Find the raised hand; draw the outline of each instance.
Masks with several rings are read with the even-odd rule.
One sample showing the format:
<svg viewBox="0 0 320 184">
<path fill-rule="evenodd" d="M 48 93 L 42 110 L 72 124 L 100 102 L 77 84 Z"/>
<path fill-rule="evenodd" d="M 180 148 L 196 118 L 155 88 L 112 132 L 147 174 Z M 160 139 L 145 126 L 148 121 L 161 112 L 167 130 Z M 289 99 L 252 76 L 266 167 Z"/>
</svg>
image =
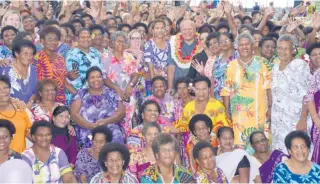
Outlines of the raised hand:
<svg viewBox="0 0 320 184">
<path fill-rule="evenodd" d="M 1 17 L 6 13 L 9 8 L 9 6 L 5 7 L 0 8 L 0 17 Z"/>
<path fill-rule="evenodd" d="M 224 12 L 228 14 L 231 14 L 233 8 L 229 1 L 225 1 L 223 8 Z"/>
<path fill-rule="evenodd" d="M 198 73 L 203 74 L 204 72 L 204 63 L 202 62 L 197 61 L 199 60 L 193 60 L 191 63 L 192 67 L 195 68 Z"/>
<path fill-rule="evenodd" d="M 315 12 L 312 17 L 313 27 L 317 29 L 319 29 L 320 27 L 320 17 L 319 13 Z"/>
</svg>

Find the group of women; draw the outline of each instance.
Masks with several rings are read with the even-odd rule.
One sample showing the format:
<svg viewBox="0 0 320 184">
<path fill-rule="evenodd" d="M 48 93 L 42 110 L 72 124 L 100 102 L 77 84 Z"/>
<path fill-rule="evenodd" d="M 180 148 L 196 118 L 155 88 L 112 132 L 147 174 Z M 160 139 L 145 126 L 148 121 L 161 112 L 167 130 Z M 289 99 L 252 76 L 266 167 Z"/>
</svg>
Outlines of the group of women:
<svg viewBox="0 0 320 184">
<path fill-rule="evenodd" d="M 180 18 L 173 22 L 164 14 L 144 20 L 147 24 L 136 21 L 131 25 L 120 17 L 107 16 L 104 21 L 85 13 L 71 15 L 70 21 L 66 23 L 63 18 L 36 21 L 30 12 L 21 17 L 19 12 L 9 10 L 2 18 L 0 57 L 0 165 L 10 159 L 21 159 L 28 163 L 33 171 L 33 182 L 38 183 L 200 183 L 319 183 L 320 167 L 320 118 L 318 94 L 320 90 L 319 75 L 320 44 L 310 41 L 305 51 L 301 51 L 303 39 L 296 40 L 298 27 L 291 31 L 281 29 L 279 34 L 272 31 L 264 21 L 270 15 L 267 11 L 258 25 L 250 23 L 235 26 L 234 20 L 241 20 L 241 16 L 233 18 L 227 4 L 222 8 L 228 19 L 220 18 L 211 24 L 198 25 L 200 14 L 191 15 L 190 25 L 181 27 L 180 24 L 188 22 Z M 170 86 L 169 63 L 171 52 L 170 40 L 180 28 L 185 30 L 188 26 L 187 33 L 195 36 L 194 40 L 201 45 L 201 52 L 184 58 L 192 61 L 186 76 L 175 80 L 174 86 Z M 312 29 L 319 29 L 320 25 L 315 25 Z M 199 34 L 195 34 L 196 27 Z M 171 88 L 175 89 L 174 95 Z"/>
</svg>

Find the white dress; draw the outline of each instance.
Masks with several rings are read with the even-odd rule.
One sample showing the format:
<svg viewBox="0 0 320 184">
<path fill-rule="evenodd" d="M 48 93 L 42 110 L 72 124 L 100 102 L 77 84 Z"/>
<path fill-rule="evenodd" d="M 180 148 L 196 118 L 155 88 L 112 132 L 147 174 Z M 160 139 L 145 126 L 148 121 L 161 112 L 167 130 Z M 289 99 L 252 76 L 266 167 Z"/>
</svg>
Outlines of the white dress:
<svg viewBox="0 0 320 184">
<path fill-rule="evenodd" d="M 272 150 L 278 149 L 287 154 L 288 154 L 287 150 L 284 143 L 285 136 L 292 131 L 296 130 L 296 125 L 300 119 L 302 108 L 303 102 L 303 98 L 306 94 L 308 89 L 307 81 L 310 74 L 310 69 L 308 64 L 304 61 L 300 59 L 295 59 L 290 62 L 284 70 L 280 71 L 279 68 L 280 62 L 275 64 L 272 71 L 272 84 L 271 82 L 272 100 L 271 126 L 272 144 Z M 308 118 L 308 126 L 312 123 L 310 118 Z"/>
</svg>

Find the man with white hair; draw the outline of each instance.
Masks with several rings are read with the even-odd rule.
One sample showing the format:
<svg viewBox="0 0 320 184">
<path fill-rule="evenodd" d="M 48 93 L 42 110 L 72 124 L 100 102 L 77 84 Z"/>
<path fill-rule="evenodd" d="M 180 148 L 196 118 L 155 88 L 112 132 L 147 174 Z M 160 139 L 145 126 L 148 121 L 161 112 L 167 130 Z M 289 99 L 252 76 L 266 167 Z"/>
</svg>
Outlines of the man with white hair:
<svg viewBox="0 0 320 184">
<path fill-rule="evenodd" d="M 171 94 L 173 91 L 173 86 L 176 80 L 181 77 L 187 76 L 190 68 L 193 56 L 201 52 L 202 48 L 199 40 L 199 36 L 196 33 L 195 23 L 191 20 L 183 20 L 180 24 L 180 32 L 176 35 L 171 37 L 170 42 L 171 50 L 169 51 L 168 62 L 168 90 Z"/>
</svg>

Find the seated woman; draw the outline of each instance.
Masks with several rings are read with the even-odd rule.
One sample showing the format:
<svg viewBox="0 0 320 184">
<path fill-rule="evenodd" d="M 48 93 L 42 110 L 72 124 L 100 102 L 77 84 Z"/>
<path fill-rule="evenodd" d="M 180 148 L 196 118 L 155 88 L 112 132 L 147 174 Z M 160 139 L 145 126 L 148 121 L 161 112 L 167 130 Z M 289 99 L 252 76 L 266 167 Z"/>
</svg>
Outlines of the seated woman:
<svg viewBox="0 0 320 184">
<path fill-rule="evenodd" d="M 51 123 L 42 119 L 41 121 L 33 124 L 31 128 L 31 135 L 34 145 L 30 148 L 26 150 L 22 153 L 22 159 L 29 164 L 33 171 L 33 182 L 36 183 L 76 183 L 76 180 L 74 176 L 71 168 L 69 165 L 68 158 L 63 150 L 50 144 L 52 139 L 52 130 L 53 128 Z"/>
<path fill-rule="evenodd" d="M 261 179 L 259 175 L 259 171 L 258 167 L 255 162 L 253 162 L 251 157 L 245 150 L 239 149 L 234 149 L 234 133 L 232 128 L 228 127 L 221 127 L 218 131 L 217 135 L 220 147 L 218 148 L 217 153 L 216 162 L 218 167 L 221 168 L 230 183 L 248 183 L 250 182 L 261 183 Z"/>
<path fill-rule="evenodd" d="M 72 120 L 76 123 L 76 133 L 78 146 L 81 148 L 91 148 L 92 141 L 88 137 L 90 134 L 90 130 L 98 126 L 104 126 L 108 127 L 111 131 L 113 135 L 113 141 L 115 142 L 124 143 L 124 134 L 123 127 L 119 124 L 123 119 L 125 115 L 125 108 L 115 91 L 108 88 L 104 86 L 102 72 L 99 67 L 92 67 L 87 71 L 86 80 L 88 84 L 88 88 L 80 89 L 74 97 L 70 108 L 71 112 L 71 116 Z"/>
<path fill-rule="evenodd" d="M 130 153 L 127 147 L 121 144 L 117 143 L 109 143 L 105 145 L 104 145 L 99 154 L 99 163 L 103 171 L 104 172 L 100 172 L 93 177 L 90 182 L 91 183 L 135 183 L 133 184 L 139 183 L 139 182 L 136 177 L 129 172 L 126 171 L 127 168 L 130 160 Z"/>
<path fill-rule="evenodd" d="M 53 80 L 49 79 L 45 79 L 40 81 L 39 80 L 37 87 L 37 97 L 39 101 L 33 104 L 32 108 L 30 110 L 32 114 L 31 115 L 31 119 L 33 122 L 42 120 L 51 121 L 52 119 L 52 114 L 54 109 L 59 106 L 64 105 L 60 103 L 55 101 L 56 97 L 57 86 L 56 85 Z"/>
<path fill-rule="evenodd" d="M 154 140 L 154 138 L 158 136 L 161 132 L 161 128 L 159 124 L 155 122 L 151 122 L 146 124 L 145 124 L 142 129 L 142 134 L 144 142 L 145 140 L 145 145 L 143 148 L 139 148 L 131 153 L 131 157 L 129 165 L 129 171 L 134 174 L 137 178 L 141 178 L 141 176 L 145 169 L 149 167 L 151 163 L 152 165 L 156 162 L 154 154 L 152 148 L 152 144 Z"/>
<path fill-rule="evenodd" d="M 7 76 L 9 78 L 12 87 L 10 92 L 12 97 L 17 98 L 27 103 L 27 106 L 30 107 L 32 106 L 35 100 L 36 84 L 37 86 L 36 68 L 32 64 L 33 58 L 36 52 L 35 47 L 31 41 L 25 40 L 21 40 L 14 43 L 12 51 L 13 51 L 13 55 L 14 59 L 12 63 L 9 67 L 0 67 L 0 74 Z"/>
<path fill-rule="evenodd" d="M 192 156 L 193 149 L 197 142 L 201 141 L 205 141 L 210 143 L 213 147 L 217 147 L 218 143 L 217 138 L 215 133 L 212 133 L 212 121 L 207 115 L 203 114 L 197 114 L 191 118 L 189 125 L 189 129 L 192 134 L 186 146 L 186 151 L 188 162 L 188 169 L 193 173 L 197 170 L 198 166 L 196 161 L 195 160 Z"/>
<path fill-rule="evenodd" d="M 136 127 L 130 130 L 130 132 L 127 140 L 127 144 L 130 151 L 135 150 L 139 148 L 143 148 L 145 146 L 145 142 L 141 140 L 143 140 L 142 130 L 143 126 L 149 123 L 154 122 L 158 122 L 159 120 L 160 108 L 159 104 L 155 101 L 151 100 L 148 100 L 144 102 L 140 108 L 139 111 L 140 118 L 142 123 Z"/>
<path fill-rule="evenodd" d="M 253 160 L 256 161 L 257 164 L 259 168 L 261 180 L 262 180 L 262 183 L 270 183 L 272 182 L 274 169 L 278 164 L 288 159 L 288 156 L 282 152 L 278 150 L 271 151 L 269 148 L 268 140 L 264 133 L 261 131 L 254 131 L 250 136 L 250 143 L 255 152 L 253 156 Z"/>
<path fill-rule="evenodd" d="M 66 154 L 68 158 L 69 164 L 70 162 L 70 167 L 73 168 L 75 163 L 78 150 L 76 142 L 76 137 L 70 134 L 68 128 L 69 123 L 70 125 L 70 116 L 68 107 L 64 106 L 59 106 L 54 109 L 53 113 L 53 117 L 52 121 L 53 125 L 53 132 L 54 136 L 51 142 L 54 145 L 62 149 Z"/>
<path fill-rule="evenodd" d="M 205 114 L 209 116 L 212 120 L 213 132 L 216 133 L 219 128 L 223 126 L 230 126 L 225 111 L 224 105 L 219 101 L 213 98 L 210 98 L 211 80 L 207 77 L 203 76 L 199 75 L 201 76 L 196 77 L 193 82 L 193 86 L 195 91 L 195 99 L 187 104 L 184 109 L 182 117 L 174 123 L 175 128 L 172 128 L 171 131 L 173 133 L 183 132 L 187 132 L 190 120 L 194 115 L 199 114 Z"/>
<path fill-rule="evenodd" d="M 100 126 L 95 128 L 91 131 L 90 139 L 91 137 L 93 143 L 91 148 L 84 148 L 79 151 L 75 165 L 75 170 L 74 168 L 75 175 L 79 183 L 86 183 L 90 182 L 93 176 L 94 176 L 101 171 L 98 160 L 99 153 L 102 147 L 107 143 L 111 142 L 112 140 L 112 134 L 110 130 L 106 127 L 104 126 Z"/>
<path fill-rule="evenodd" d="M 32 125 L 32 123 L 28 115 L 26 110 L 20 110 L 15 107 L 12 103 L 10 98 L 10 94 L 11 84 L 8 78 L 2 75 L 0 75 L 0 119 L 5 119 L 10 121 L 14 126 L 16 130 L 16 132 L 11 142 L 10 147 L 13 151 L 20 153 L 26 149 L 26 137 L 29 133 L 29 129 Z"/>
<path fill-rule="evenodd" d="M 13 136 L 16 132 L 16 130 L 14 126 L 9 120 L 1 119 L 0 120 L 0 146 L 0 165 L 9 160 L 16 159 L 20 159 L 22 158 L 20 154 L 10 149 L 9 146 L 13 137 Z"/>
<path fill-rule="evenodd" d="M 176 155 L 179 154 L 179 144 L 175 138 L 169 134 L 163 133 L 157 136 L 154 140 L 152 144 L 152 148 L 156 159 L 156 163 L 149 166 L 145 171 L 140 180 L 141 183 L 196 183 L 196 181 L 190 173 L 185 169 L 180 166 L 175 164 Z"/>
<path fill-rule="evenodd" d="M 318 164 L 311 162 L 308 158 L 310 152 L 311 142 L 310 137 L 303 131 L 291 131 L 285 138 L 285 145 L 290 155 L 290 158 L 282 163 L 276 166 L 274 170 L 273 183 L 320 183 L 320 179 L 319 175 L 320 171 L 320 167 Z"/>
<path fill-rule="evenodd" d="M 197 183 L 228 183 L 228 181 L 225 175 L 222 170 L 218 167 L 216 165 L 216 156 L 214 152 L 214 149 L 210 143 L 206 141 L 199 141 L 194 147 L 192 153 L 193 151 L 193 157 L 199 166 L 197 170 L 194 174 L 194 177 L 197 181 Z"/>
</svg>

